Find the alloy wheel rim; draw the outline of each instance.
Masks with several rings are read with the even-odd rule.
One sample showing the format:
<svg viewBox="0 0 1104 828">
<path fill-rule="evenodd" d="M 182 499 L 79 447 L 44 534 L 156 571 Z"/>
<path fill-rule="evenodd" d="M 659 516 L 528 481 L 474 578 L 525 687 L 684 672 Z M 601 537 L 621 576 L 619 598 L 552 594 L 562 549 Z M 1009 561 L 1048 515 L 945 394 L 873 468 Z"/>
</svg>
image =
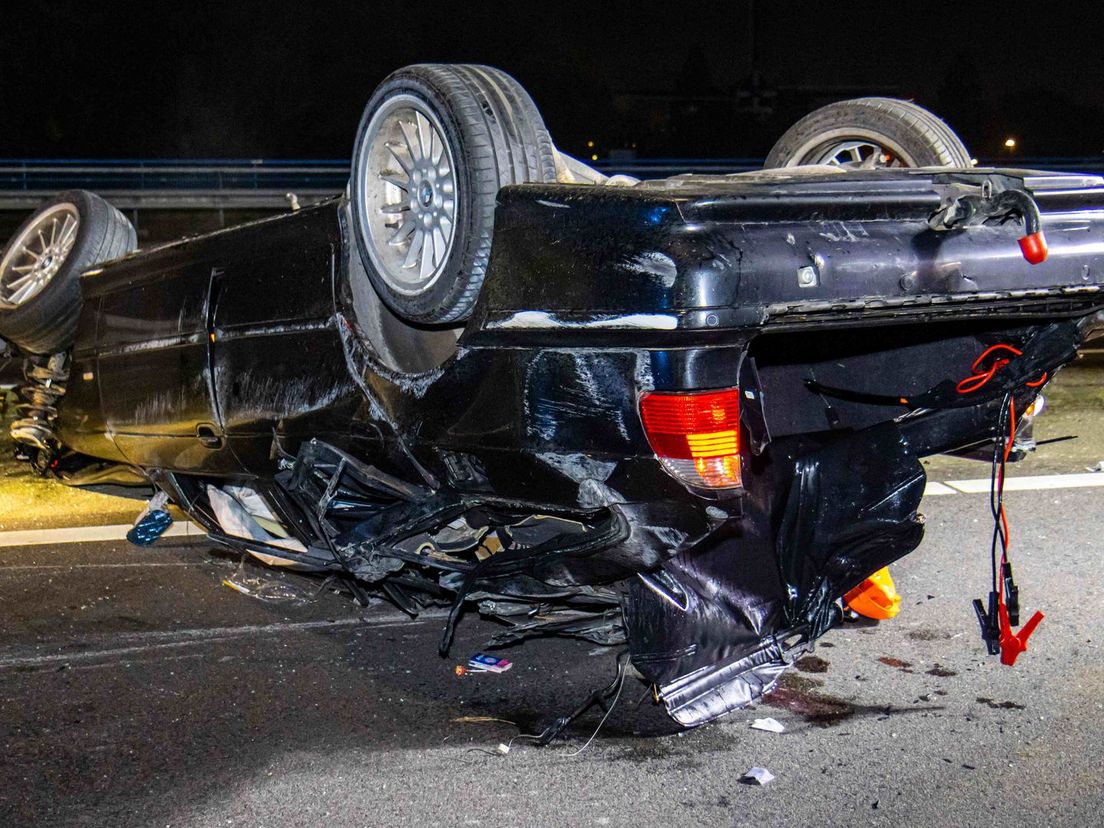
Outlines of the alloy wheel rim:
<svg viewBox="0 0 1104 828">
<path fill-rule="evenodd" d="M 913 168 L 920 166 L 914 156 L 896 141 L 877 131 L 845 126 L 828 131 L 810 139 L 795 149 L 787 166 L 799 166 L 816 164 L 835 166 L 847 169 Z"/>
<path fill-rule="evenodd" d="M 378 272 L 392 289 L 407 296 L 425 293 L 438 280 L 452 252 L 458 214 L 456 165 L 439 120 L 419 99 L 409 95 L 399 95 L 389 100 L 375 112 L 366 129 L 366 162 L 361 172 L 363 214 L 369 240 L 369 253 Z"/>
<path fill-rule="evenodd" d="M 76 241 L 80 223 L 79 211 L 73 203 L 63 202 L 46 209 L 12 241 L 0 265 L 0 303 L 8 307 L 17 307 L 25 304 L 42 292 L 63 266 Z"/>
<path fill-rule="evenodd" d="M 847 169 L 873 169 L 914 166 L 902 158 L 901 154 L 889 150 L 880 144 L 860 139 L 846 141 L 826 147 L 821 151 L 820 158 L 815 163 L 841 167 Z"/>
</svg>

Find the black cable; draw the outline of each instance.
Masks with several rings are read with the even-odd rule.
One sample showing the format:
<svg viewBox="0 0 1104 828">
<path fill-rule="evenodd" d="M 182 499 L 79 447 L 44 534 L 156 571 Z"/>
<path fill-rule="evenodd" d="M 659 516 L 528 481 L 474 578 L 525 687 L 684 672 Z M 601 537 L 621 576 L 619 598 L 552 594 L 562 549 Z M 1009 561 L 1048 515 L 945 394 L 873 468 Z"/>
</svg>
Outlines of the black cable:
<svg viewBox="0 0 1104 828">
<path fill-rule="evenodd" d="M 1002 552 L 1002 558 L 1006 558 L 1009 539 L 1006 535 L 1002 518 L 1003 508 L 1003 487 L 1006 468 L 1006 448 L 1010 438 L 1009 423 L 1011 414 L 1012 398 L 1010 393 L 1004 396 L 998 418 L 997 429 L 998 433 L 994 441 L 994 452 L 991 470 L 990 504 L 994 525 L 991 547 L 992 588 L 994 592 L 999 592 L 1000 564 L 997 553 L 998 541 Z"/>
</svg>

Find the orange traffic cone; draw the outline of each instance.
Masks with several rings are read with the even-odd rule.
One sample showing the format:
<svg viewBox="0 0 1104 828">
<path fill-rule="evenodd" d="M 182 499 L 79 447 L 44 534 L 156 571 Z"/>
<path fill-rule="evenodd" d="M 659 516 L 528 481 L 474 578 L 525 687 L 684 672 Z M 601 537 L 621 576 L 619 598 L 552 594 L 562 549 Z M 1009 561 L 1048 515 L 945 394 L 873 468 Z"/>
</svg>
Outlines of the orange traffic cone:
<svg viewBox="0 0 1104 828">
<path fill-rule="evenodd" d="M 871 619 L 886 620 L 894 618 L 900 611 L 901 600 L 887 566 L 872 574 L 859 585 L 845 594 L 844 601 L 848 608 L 860 615 Z"/>
</svg>

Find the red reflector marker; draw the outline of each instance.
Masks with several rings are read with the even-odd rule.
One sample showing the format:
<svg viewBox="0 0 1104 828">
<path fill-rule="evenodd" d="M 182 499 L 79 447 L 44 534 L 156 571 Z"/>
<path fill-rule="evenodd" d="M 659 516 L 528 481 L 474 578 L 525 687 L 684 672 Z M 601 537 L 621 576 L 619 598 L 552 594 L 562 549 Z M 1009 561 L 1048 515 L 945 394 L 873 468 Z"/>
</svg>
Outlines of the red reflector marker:
<svg viewBox="0 0 1104 828">
<path fill-rule="evenodd" d="M 669 473 L 692 486 L 708 488 L 736 488 L 742 485 L 739 450 L 739 393 L 736 388 L 719 391 L 678 393 L 659 392 L 645 394 L 640 401 L 642 421 L 651 447 Z"/>
</svg>

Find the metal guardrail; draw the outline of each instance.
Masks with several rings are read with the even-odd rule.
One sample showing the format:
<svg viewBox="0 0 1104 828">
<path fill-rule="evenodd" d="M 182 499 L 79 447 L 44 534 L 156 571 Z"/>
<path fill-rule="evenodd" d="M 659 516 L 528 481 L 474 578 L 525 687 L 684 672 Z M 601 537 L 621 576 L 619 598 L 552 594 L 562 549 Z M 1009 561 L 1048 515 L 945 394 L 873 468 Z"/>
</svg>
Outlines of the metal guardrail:
<svg viewBox="0 0 1104 828">
<path fill-rule="evenodd" d="M 278 209 L 288 207 L 287 193 L 294 193 L 303 204 L 337 194 L 345 188 L 350 168 L 347 160 L 229 160 L 215 159 L 181 160 L 0 159 L 0 209 L 29 209 L 50 195 L 69 189 L 88 189 L 103 194 L 122 209 Z M 641 178 L 659 178 L 681 173 L 728 174 L 762 168 L 762 158 L 721 158 L 601 159 L 590 164 L 605 174 L 626 174 Z M 1039 157 L 980 159 L 983 166 L 1007 166 L 1087 173 L 1104 173 L 1104 156 L 1074 158 Z"/>
<path fill-rule="evenodd" d="M 208 159 L 192 161 L 164 160 L 32 160 L 0 160 L 0 209 L 24 209 L 33 207 L 52 194 L 70 189 L 88 189 L 104 195 L 121 209 L 277 209 L 289 207 L 286 193 L 295 193 L 303 204 L 328 197 L 344 190 L 348 177 L 348 161 L 253 161 Z"/>
</svg>

